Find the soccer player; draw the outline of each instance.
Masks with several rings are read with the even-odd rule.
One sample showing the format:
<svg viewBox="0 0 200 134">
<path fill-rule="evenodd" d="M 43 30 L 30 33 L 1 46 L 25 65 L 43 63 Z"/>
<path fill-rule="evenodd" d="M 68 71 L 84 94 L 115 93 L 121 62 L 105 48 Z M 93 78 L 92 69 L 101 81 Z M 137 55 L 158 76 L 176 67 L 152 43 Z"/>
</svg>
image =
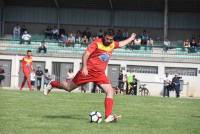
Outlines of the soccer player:
<svg viewBox="0 0 200 134">
<path fill-rule="evenodd" d="M 27 81 L 29 90 L 32 91 L 32 88 L 30 78 L 30 73 L 31 73 L 33 69 L 32 65 L 32 61 L 31 50 L 27 50 L 27 55 L 24 57 L 23 58 L 21 62 L 21 65 L 20 70 L 22 70 L 24 75 L 24 76 L 20 89 L 21 92 L 24 86 L 26 81 Z"/>
<path fill-rule="evenodd" d="M 47 88 L 44 89 L 44 95 L 48 95 L 50 92 L 52 88 L 56 88 L 63 89 L 69 92 L 70 92 L 79 86 L 89 82 L 93 82 L 101 86 L 104 90 L 106 95 L 104 105 L 105 103 L 105 122 L 111 122 L 116 121 L 122 116 L 118 116 L 112 113 L 113 106 L 113 102 L 114 90 L 111 85 L 110 81 L 105 74 L 106 67 L 114 49 L 125 46 L 125 45 L 130 43 L 131 42 L 135 39 L 136 34 L 134 32 L 128 39 L 118 42 L 113 41 L 113 36 L 111 32 L 106 32 L 103 38 L 97 39 L 90 44 L 84 53 L 82 57 L 82 62 L 83 64 L 81 69 L 80 70 L 73 79 L 72 81 L 67 82 L 65 81 L 61 82 L 54 80 L 56 81 L 50 81 L 50 82 L 47 87 Z"/>
</svg>

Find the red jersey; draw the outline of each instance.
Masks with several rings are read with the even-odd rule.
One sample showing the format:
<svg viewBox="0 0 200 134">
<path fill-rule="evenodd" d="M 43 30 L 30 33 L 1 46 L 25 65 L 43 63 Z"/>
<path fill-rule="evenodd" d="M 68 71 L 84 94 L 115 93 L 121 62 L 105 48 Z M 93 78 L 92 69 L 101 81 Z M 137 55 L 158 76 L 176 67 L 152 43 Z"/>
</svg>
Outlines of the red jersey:
<svg viewBox="0 0 200 134">
<path fill-rule="evenodd" d="M 112 41 L 114 42 L 108 46 L 103 45 L 102 39 L 98 39 L 94 41 L 89 45 L 89 47 L 87 49 L 91 54 L 88 59 L 87 61 L 87 65 L 88 71 L 103 72 L 105 72 L 105 70 L 108 64 L 108 62 L 111 57 L 112 53 L 115 48 L 119 48 L 119 42 Z"/>
<path fill-rule="evenodd" d="M 26 56 L 22 59 L 21 64 L 21 65 L 24 71 L 26 69 L 31 70 L 32 64 L 32 57 L 28 57 Z"/>
</svg>

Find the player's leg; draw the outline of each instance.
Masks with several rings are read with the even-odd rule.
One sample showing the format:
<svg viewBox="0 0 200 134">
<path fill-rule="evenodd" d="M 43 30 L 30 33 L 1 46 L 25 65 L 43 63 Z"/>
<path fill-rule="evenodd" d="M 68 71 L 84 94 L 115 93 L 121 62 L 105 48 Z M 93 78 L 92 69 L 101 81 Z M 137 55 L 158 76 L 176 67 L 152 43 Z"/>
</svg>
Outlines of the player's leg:
<svg viewBox="0 0 200 134">
<path fill-rule="evenodd" d="M 69 82 L 64 81 L 62 82 L 55 80 L 54 81 L 50 81 L 46 88 L 44 90 L 44 95 L 48 95 L 50 92 L 52 88 L 56 88 L 65 90 L 66 91 L 70 92 L 76 88 L 79 87 L 72 81 L 67 81 Z"/>
<path fill-rule="evenodd" d="M 106 95 L 104 103 L 105 105 L 105 122 L 110 122 L 117 121 L 121 116 L 114 115 L 112 112 L 114 103 L 113 96 L 114 98 L 114 90 L 111 85 L 112 84 L 102 84 L 100 85 L 104 90 Z"/>
<path fill-rule="evenodd" d="M 23 80 L 20 87 L 20 90 L 21 92 L 26 82 L 26 77 L 24 76 Z"/>
<path fill-rule="evenodd" d="M 30 91 L 32 91 L 32 87 L 30 79 L 30 77 L 27 77 L 27 82 L 29 90 Z"/>
</svg>

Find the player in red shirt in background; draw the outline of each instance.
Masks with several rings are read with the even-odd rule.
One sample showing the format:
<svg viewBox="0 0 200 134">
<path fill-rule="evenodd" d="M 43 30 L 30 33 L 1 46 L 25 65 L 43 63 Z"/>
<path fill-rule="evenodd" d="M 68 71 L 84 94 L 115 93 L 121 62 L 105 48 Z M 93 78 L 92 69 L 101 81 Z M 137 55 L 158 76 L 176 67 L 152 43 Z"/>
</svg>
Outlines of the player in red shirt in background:
<svg viewBox="0 0 200 134">
<path fill-rule="evenodd" d="M 20 89 L 21 92 L 25 84 L 26 80 L 27 80 L 29 90 L 32 91 L 32 88 L 30 78 L 30 74 L 33 69 L 32 65 L 32 61 L 31 50 L 27 50 L 27 55 L 22 59 L 21 64 L 20 70 L 22 70 L 24 74 L 24 76 Z"/>
<path fill-rule="evenodd" d="M 93 82 L 101 86 L 105 91 L 106 95 L 104 105 L 105 103 L 105 122 L 111 122 L 116 121 L 122 116 L 118 116 L 112 113 L 113 103 L 114 90 L 111 85 L 109 80 L 105 74 L 106 67 L 114 49 L 125 46 L 125 45 L 130 43 L 131 42 L 135 39 L 136 34 L 134 32 L 128 39 L 118 42 L 113 41 L 113 36 L 111 32 L 106 32 L 103 38 L 97 39 L 90 44 L 84 53 L 82 58 L 82 62 L 83 64 L 81 69 L 80 70 L 73 79 L 73 80 L 68 82 L 64 81 L 62 82 L 56 81 L 52 81 L 48 84 L 47 88 L 44 89 L 44 95 L 48 95 L 50 92 L 52 88 L 56 88 L 63 89 L 69 92 L 77 88 L 77 87 L 89 82 Z"/>
</svg>

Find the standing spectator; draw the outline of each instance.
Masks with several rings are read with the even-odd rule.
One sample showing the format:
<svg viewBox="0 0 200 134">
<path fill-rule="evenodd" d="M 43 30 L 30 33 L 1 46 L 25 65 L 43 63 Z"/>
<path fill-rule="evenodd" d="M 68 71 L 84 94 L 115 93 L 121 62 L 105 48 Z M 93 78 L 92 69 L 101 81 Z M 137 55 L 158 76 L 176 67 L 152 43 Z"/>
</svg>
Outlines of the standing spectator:
<svg viewBox="0 0 200 134">
<path fill-rule="evenodd" d="M 40 66 L 38 66 L 38 69 L 36 71 L 37 85 L 37 90 L 40 91 L 42 82 L 42 79 L 43 71 L 42 71 Z"/>
<path fill-rule="evenodd" d="M 45 38 L 49 37 L 49 39 L 52 39 L 52 28 L 49 26 L 48 26 L 45 31 Z"/>
<path fill-rule="evenodd" d="M 38 51 L 40 54 L 42 50 L 45 54 L 47 51 L 47 46 L 45 41 L 42 41 L 38 49 Z"/>
<path fill-rule="evenodd" d="M 35 86 L 35 82 L 36 78 L 35 80 L 36 74 L 35 73 L 35 69 L 33 69 L 30 75 L 30 79 L 33 91 Z"/>
<path fill-rule="evenodd" d="M 118 81 L 118 88 L 120 89 L 120 93 L 124 91 L 123 87 L 124 89 L 124 85 L 123 76 L 124 78 L 123 73 L 121 69 L 119 74 Z"/>
<path fill-rule="evenodd" d="M 23 43 L 28 42 L 29 45 L 31 42 L 31 35 L 27 33 L 29 32 L 25 31 L 24 32 L 21 38 L 20 44 L 25 44 Z"/>
<path fill-rule="evenodd" d="M 128 90 L 128 81 L 127 74 L 125 74 L 123 78 L 124 85 L 123 90 L 124 88 L 123 92 L 125 95 L 125 91 Z"/>
<path fill-rule="evenodd" d="M 32 88 L 30 78 L 30 74 L 33 69 L 32 65 L 32 61 L 31 50 L 27 50 L 27 55 L 24 57 L 23 58 L 21 62 L 21 66 L 19 72 L 19 74 L 21 70 L 23 71 L 24 75 L 24 76 L 23 80 L 21 84 L 20 90 L 21 92 L 27 80 L 28 86 L 30 91 L 32 91 Z"/>
<path fill-rule="evenodd" d="M 123 38 L 123 40 L 128 38 L 129 36 L 128 30 L 126 28 L 122 34 Z"/>
<path fill-rule="evenodd" d="M 131 88 L 130 93 L 133 95 L 137 95 L 137 81 L 138 81 L 135 76 L 134 74 L 133 77 L 133 82 L 131 84 Z"/>
<path fill-rule="evenodd" d="M 172 81 L 173 87 L 174 88 L 176 93 L 176 97 L 179 98 L 180 96 L 180 81 L 181 77 L 177 76 L 179 75 L 177 74 L 173 77 Z"/>
<path fill-rule="evenodd" d="M 48 69 L 45 69 L 44 78 L 44 87 L 47 87 L 48 83 L 50 82 L 52 78 L 48 71 Z"/>
<path fill-rule="evenodd" d="M 78 30 L 75 36 L 75 43 L 77 44 L 81 44 L 82 39 L 81 34 L 80 30 L 79 32 Z"/>
<path fill-rule="evenodd" d="M 164 84 L 163 97 L 167 96 L 168 98 L 169 96 L 169 92 L 171 89 L 171 78 L 170 80 L 169 75 L 170 74 L 166 73 L 164 78 L 164 82 L 163 80 Z"/>
<path fill-rule="evenodd" d="M 4 72 L 5 73 L 4 69 L 2 65 L 0 65 L 0 88 L 2 86 L 2 82 L 5 78 Z"/>
<path fill-rule="evenodd" d="M 133 80 L 133 76 L 130 72 L 127 76 L 127 82 L 128 86 L 127 84 L 128 87 L 126 91 L 126 94 L 130 94 L 130 90 L 132 87 Z"/>
<path fill-rule="evenodd" d="M 13 32 L 13 38 L 15 39 L 19 39 L 20 37 L 21 28 L 18 23 L 15 27 L 14 25 Z"/>
</svg>

